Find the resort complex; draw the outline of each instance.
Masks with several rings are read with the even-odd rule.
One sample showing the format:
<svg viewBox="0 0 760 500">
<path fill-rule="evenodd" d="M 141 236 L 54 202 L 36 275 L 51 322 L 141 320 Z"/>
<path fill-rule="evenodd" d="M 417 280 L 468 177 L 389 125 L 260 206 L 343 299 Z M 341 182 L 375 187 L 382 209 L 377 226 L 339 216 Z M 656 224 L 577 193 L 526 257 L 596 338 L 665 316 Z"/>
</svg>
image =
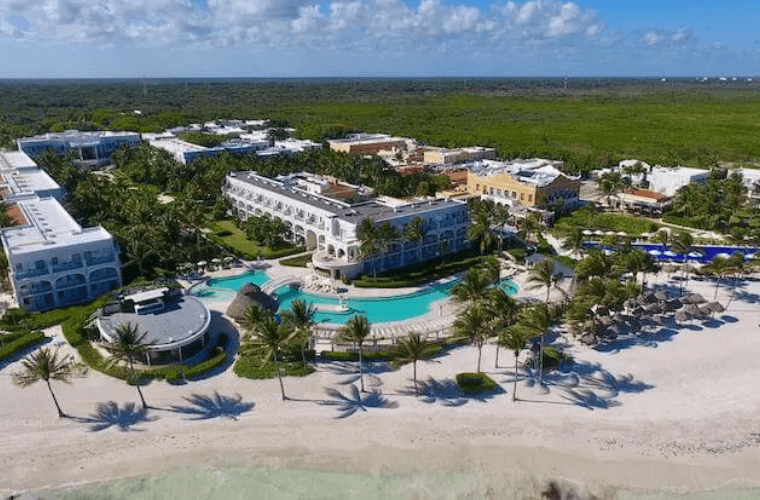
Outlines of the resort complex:
<svg viewBox="0 0 760 500">
<path fill-rule="evenodd" d="M 470 246 L 466 236 L 469 220 L 467 204 L 458 200 L 430 199 L 400 200 L 387 197 L 370 198 L 366 188 L 306 174 L 295 174 L 269 179 L 252 172 L 234 172 L 228 175 L 223 191 L 232 204 L 234 212 L 241 219 L 265 214 L 282 219 L 290 230 L 294 241 L 315 252 L 312 261 L 315 267 L 329 272 L 333 278 L 353 278 L 362 273 L 370 273 L 375 265 L 377 270 L 384 271 L 410 266 L 439 256 L 457 252 Z M 367 219 L 376 225 L 389 224 L 396 236 L 387 245 L 387 249 L 367 255 L 361 249 L 360 224 Z M 425 231 L 416 242 L 404 241 L 403 231 L 414 218 L 419 218 Z M 359 201 L 348 203 L 346 198 L 354 198 Z"/>
</svg>

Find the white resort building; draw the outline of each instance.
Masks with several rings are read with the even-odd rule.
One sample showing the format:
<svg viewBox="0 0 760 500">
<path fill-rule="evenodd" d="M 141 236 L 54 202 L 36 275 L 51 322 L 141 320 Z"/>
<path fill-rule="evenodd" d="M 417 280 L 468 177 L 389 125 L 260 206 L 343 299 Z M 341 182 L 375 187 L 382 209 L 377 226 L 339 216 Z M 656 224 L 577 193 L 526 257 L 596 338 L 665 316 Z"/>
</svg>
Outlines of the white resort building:
<svg viewBox="0 0 760 500">
<path fill-rule="evenodd" d="M 61 133 L 49 133 L 33 137 L 16 139 L 19 150 L 34 158 L 39 156 L 47 149 L 53 149 L 57 154 L 62 155 L 73 152 L 76 158 L 74 162 L 80 166 L 97 167 L 109 164 L 111 155 L 124 144 L 132 148 L 141 142 L 140 134 L 135 132 L 117 132 L 105 131 L 83 132 L 72 130 Z"/>
<path fill-rule="evenodd" d="M 83 229 L 58 202 L 64 191 L 46 173 L 42 171 L 22 152 L 0 153 L 0 174 L 2 181 L 0 188 L 5 206 L 14 225 L 1 229 L 0 236 L 9 265 L 9 276 L 18 305 L 30 311 L 45 310 L 91 300 L 110 290 L 121 286 L 121 268 L 116 245 L 111 234 L 101 227 Z"/>
<path fill-rule="evenodd" d="M 353 278 L 362 273 L 372 272 L 373 265 L 378 272 L 400 268 L 470 247 L 465 235 L 470 222 L 467 202 L 457 200 L 433 199 L 402 200 L 386 197 L 367 199 L 371 190 L 304 173 L 270 179 L 251 172 L 233 172 L 228 175 L 222 191 L 231 202 L 238 217 L 244 219 L 251 215 L 259 216 L 265 214 L 280 218 L 290 227 L 294 241 L 304 244 L 308 250 L 315 250 L 312 260 L 315 268 L 328 272 L 332 278 L 344 277 Z M 369 218 L 378 225 L 387 221 L 400 233 L 415 216 L 424 219 L 424 238 L 418 242 L 407 241 L 401 236 L 389 245 L 385 253 L 377 255 L 373 262 L 361 256 L 357 229 L 362 220 Z M 360 199 L 352 204 L 345 199 Z"/>
</svg>

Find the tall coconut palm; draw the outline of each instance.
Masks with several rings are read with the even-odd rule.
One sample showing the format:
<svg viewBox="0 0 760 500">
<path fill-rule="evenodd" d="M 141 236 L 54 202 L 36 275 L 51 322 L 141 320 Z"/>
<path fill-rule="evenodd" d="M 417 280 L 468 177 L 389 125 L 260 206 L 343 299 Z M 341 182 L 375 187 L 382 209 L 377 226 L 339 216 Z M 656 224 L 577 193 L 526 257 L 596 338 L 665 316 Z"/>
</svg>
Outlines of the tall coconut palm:
<svg viewBox="0 0 760 500">
<path fill-rule="evenodd" d="M 720 256 L 716 256 L 712 261 L 702 267 L 702 271 L 712 274 L 716 279 L 716 284 L 713 298 L 716 299 L 718 290 L 722 276 L 729 270 L 730 266 L 729 260 Z"/>
<path fill-rule="evenodd" d="M 478 350 L 477 367 L 477 373 L 481 373 L 481 368 L 482 348 L 484 344 L 491 335 L 491 329 L 483 307 L 480 303 L 474 303 L 459 314 L 453 324 L 455 337 L 466 340 L 474 344 Z"/>
<path fill-rule="evenodd" d="M 384 221 L 380 226 L 378 230 L 379 244 L 382 253 L 386 255 L 390 251 L 395 240 L 399 239 L 399 232 L 395 226 L 388 221 Z"/>
<path fill-rule="evenodd" d="M 491 212 L 481 209 L 476 211 L 471 224 L 467 231 L 467 239 L 474 242 L 478 242 L 480 254 L 483 255 L 488 248 L 492 246 L 496 238 L 491 229 L 492 220 L 492 216 Z"/>
<path fill-rule="evenodd" d="M 12 374 L 12 381 L 21 387 L 28 387 L 39 381 L 45 382 L 58 412 L 58 417 L 65 417 L 66 415 L 61 408 L 51 386 L 51 379 L 67 383 L 74 377 L 84 373 L 80 366 L 59 355 L 58 349 L 52 350 L 47 347 L 43 347 L 26 357 L 21 364 L 22 370 Z"/>
<path fill-rule="evenodd" d="M 519 354 L 526 345 L 528 339 L 526 333 L 519 327 L 513 326 L 504 330 L 499 336 L 498 344 L 513 351 L 514 357 L 514 375 L 512 400 L 517 401 L 518 360 Z"/>
<path fill-rule="evenodd" d="M 419 395 L 417 376 L 417 361 L 427 361 L 434 352 L 434 346 L 418 333 L 412 332 L 406 337 L 399 340 L 396 349 L 397 356 L 396 361 L 403 364 L 409 363 L 413 363 L 413 376 L 415 396 Z"/>
<path fill-rule="evenodd" d="M 486 298 L 486 294 L 490 283 L 484 270 L 477 269 L 470 269 L 465 275 L 464 280 L 458 283 L 452 288 L 451 293 L 456 301 L 470 303 L 480 302 Z"/>
<path fill-rule="evenodd" d="M 141 402 L 143 409 L 147 409 L 148 407 L 140 387 L 140 381 L 135 369 L 134 364 L 137 359 L 148 355 L 149 345 L 144 342 L 148 332 L 139 333 L 137 325 L 133 325 L 130 323 L 122 323 L 116 327 L 112 341 L 104 346 L 111 356 L 108 362 L 109 366 L 115 366 L 123 362 L 127 363 L 131 380 L 135 383 Z"/>
<path fill-rule="evenodd" d="M 525 329 L 523 330 L 529 332 L 534 336 L 539 336 L 540 340 L 539 359 L 539 384 L 543 384 L 543 352 L 545 341 L 545 336 L 551 325 L 552 317 L 551 312 L 547 304 L 537 304 L 524 310 L 520 318 L 519 325 Z"/>
<path fill-rule="evenodd" d="M 563 248 L 570 251 L 578 259 L 582 257 L 584 248 L 583 245 L 586 239 L 581 228 L 576 227 L 569 232 L 567 234 L 564 241 Z"/>
<path fill-rule="evenodd" d="M 545 301 L 548 305 L 550 298 L 550 292 L 552 287 L 556 284 L 557 280 L 556 276 L 554 273 L 554 265 L 552 259 L 547 259 L 536 264 L 530 272 L 527 281 L 530 289 L 535 289 L 546 288 L 546 296 Z"/>
<path fill-rule="evenodd" d="M 315 323 L 316 308 L 312 304 L 308 303 L 301 299 L 297 299 L 292 302 L 289 310 L 283 313 L 283 319 L 292 326 L 301 344 L 302 359 L 304 367 L 307 366 L 306 353 L 306 346 L 308 346 L 311 338 L 311 329 Z"/>
<path fill-rule="evenodd" d="M 261 322 L 267 318 L 273 316 L 269 310 L 263 308 L 256 303 L 251 303 L 245 309 L 242 316 L 238 321 L 244 330 L 248 331 L 252 330 Z"/>
<path fill-rule="evenodd" d="M 516 320 L 519 307 L 516 301 L 503 290 L 497 287 L 493 287 L 488 290 L 488 296 L 485 305 L 487 313 L 491 316 L 492 327 L 494 331 L 500 331 L 512 325 Z M 496 345 L 495 364 L 495 368 L 498 368 L 499 354 L 500 345 L 497 341 Z"/>
<path fill-rule="evenodd" d="M 404 232 L 405 238 L 409 241 L 417 244 L 418 248 L 418 262 L 422 261 L 422 248 L 424 240 L 426 234 L 425 221 L 422 217 L 414 216 L 406 226 Z"/>
<path fill-rule="evenodd" d="M 676 253 L 683 254 L 687 254 L 693 251 L 694 238 L 693 238 L 692 234 L 686 231 L 680 231 L 675 233 L 671 239 L 670 245 L 672 250 Z M 688 270 L 688 260 L 686 260 L 683 269 L 685 277 L 681 284 L 681 293 L 683 293 L 685 286 L 689 279 Z"/>
<path fill-rule="evenodd" d="M 366 316 L 362 315 L 353 315 L 344 326 L 339 329 L 339 339 L 357 344 L 359 357 L 360 387 L 361 392 L 365 392 L 363 380 L 363 366 L 362 359 L 363 345 L 369 336 L 371 331 L 371 325 Z"/>
<path fill-rule="evenodd" d="M 285 393 L 283 380 L 279 365 L 279 361 L 282 351 L 287 343 L 291 341 L 294 333 L 289 324 L 285 323 L 278 324 L 273 317 L 266 317 L 248 332 L 250 336 L 249 340 L 243 349 L 243 352 L 250 352 L 254 354 L 260 355 L 264 366 L 271 357 L 277 374 L 281 391 L 282 400 L 288 399 Z"/>
<path fill-rule="evenodd" d="M 376 278 L 376 272 L 375 261 L 377 254 L 380 249 L 380 237 L 378 229 L 374 222 L 371 218 L 367 217 L 362 220 L 357 230 L 357 237 L 360 242 L 359 252 L 362 257 L 370 259 L 373 272 L 373 277 Z"/>
</svg>

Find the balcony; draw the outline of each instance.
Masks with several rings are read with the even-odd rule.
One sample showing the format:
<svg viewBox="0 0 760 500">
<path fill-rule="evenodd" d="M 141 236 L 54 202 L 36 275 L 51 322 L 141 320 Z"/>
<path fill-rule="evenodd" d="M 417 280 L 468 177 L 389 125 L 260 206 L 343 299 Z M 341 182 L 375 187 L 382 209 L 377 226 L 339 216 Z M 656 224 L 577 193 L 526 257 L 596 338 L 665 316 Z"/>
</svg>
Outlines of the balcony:
<svg viewBox="0 0 760 500">
<path fill-rule="evenodd" d="M 85 261 L 87 266 L 91 266 L 108 263 L 111 263 L 115 261 L 115 256 L 112 252 L 111 254 L 102 256 L 92 257 L 85 257 Z"/>
<path fill-rule="evenodd" d="M 37 268 L 23 271 L 16 274 L 15 276 L 17 280 L 41 276 L 49 274 L 49 271 L 47 267 Z"/>
<path fill-rule="evenodd" d="M 81 260 L 74 260 L 76 261 L 64 262 L 52 265 L 52 272 L 55 273 L 82 268 L 83 264 Z"/>
</svg>

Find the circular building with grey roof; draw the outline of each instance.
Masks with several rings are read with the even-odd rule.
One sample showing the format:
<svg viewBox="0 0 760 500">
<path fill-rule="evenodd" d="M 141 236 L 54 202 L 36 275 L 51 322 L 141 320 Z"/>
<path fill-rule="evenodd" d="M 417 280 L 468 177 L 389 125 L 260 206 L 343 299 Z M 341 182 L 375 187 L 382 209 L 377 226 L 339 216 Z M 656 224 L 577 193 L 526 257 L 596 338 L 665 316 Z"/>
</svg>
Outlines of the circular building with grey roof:
<svg viewBox="0 0 760 500">
<path fill-rule="evenodd" d="M 210 345 L 210 335 L 209 331 L 211 316 L 210 311 L 206 305 L 191 296 L 183 295 L 181 290 L 171 290 L 167 287 L 158 289 L 146 290 L 121 296 L 118 302 L 109 304 L 100 311 L 97 320 L 98 330 L 103 341 L 112 342 L 115 338 L 117 328 L 122 324 L 131 324 L 137 327 L 139 335 L 146 334 L 143 341 L 148 347 L 148 356 L 142 361 L 150 365 L 161 364 L 181 363 L 193 357 Z"/>
</svg>

